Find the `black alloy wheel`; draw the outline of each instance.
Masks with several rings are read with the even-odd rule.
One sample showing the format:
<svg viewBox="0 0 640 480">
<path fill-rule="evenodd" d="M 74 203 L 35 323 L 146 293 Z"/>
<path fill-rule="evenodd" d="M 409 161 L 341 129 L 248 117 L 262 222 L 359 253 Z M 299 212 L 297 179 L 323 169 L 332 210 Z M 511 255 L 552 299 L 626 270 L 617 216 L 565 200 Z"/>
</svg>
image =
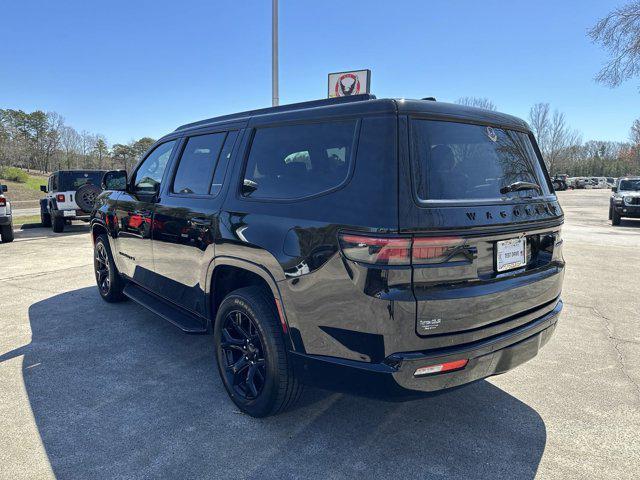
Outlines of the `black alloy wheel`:
<svg viewBox="0 0 640 480">
<path fill-rule="evenodd" d="M 102 296 L 109 295 L 111 284 L 110 265 L 105 245 L 101 242 L 96 244 L 94 258 L 95 272 L 97 285 Z"/>
<path fill-rule="evenodd" d="M 257 286 L 247 286 L 230 292 L 216 309 L 216 316 L 213 326 L 214 341 L 218 370 L 224 386 L 229 396 L 236 406 L 245 413 L 254 417 L 264 417 L 280 413 L 294 405 L 301 395 L 303 388 L 297 377 L 287 346 L 288 338 L 280 321 L 273 294 L 267 287 Z"/>
<path fill-rule="evenodd" d="M 264 388 L 266 377 L 266 364 L 265 353 L 257 326 L 249 316 L 238 310 L 233 310 L 225 316 L 222 328 L 222 341 L 219 346 L 222 350 L 223 368 L 228 384 L 232 386 L 236 394 L 243 400 L 253 400 L 257 398 Z"/>
<path fill-rule="evenodd" d="M 94 270 L 99 293 L 104 300 L 108 302 L 117 302 L 126 300 L 126 296 L 123 293 L 125 283 L 118 271 L 112 257 L 107 236 L 105 234 L 97 235 L 94 246 Z"/>
</svg>

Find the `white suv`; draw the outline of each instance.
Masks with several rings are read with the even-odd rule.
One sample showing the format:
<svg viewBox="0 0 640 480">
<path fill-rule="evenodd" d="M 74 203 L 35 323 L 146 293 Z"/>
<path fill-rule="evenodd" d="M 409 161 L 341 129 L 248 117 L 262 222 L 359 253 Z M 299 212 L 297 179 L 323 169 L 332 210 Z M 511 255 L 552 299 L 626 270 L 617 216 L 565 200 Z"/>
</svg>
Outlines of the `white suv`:
<svg viewBox="0 0 640 480">
<path fill-rule="evenodd" d="M 41 190 L 47 194 L 40 202 L 41 212 L 41 224 L 45 227 L 52 227 L 54 232 L 63 232 L 65 225 L 74 220 L 88 221 L 96 196 L 102 191 L 101 182 L 105 171 L 99 170 L 70 170 L 53 172 L 49 177 L 47 185 L 41 185 Z"/>
<path fill-rule="evenodd" d="M 14 240 L 12 221 L 11 205 L 8 199 L 3 195 L 7 190 L 7 185 L 0 185 L 0 237 L 2 242 L 5 243 L 10 242 Z"/>
</svg>

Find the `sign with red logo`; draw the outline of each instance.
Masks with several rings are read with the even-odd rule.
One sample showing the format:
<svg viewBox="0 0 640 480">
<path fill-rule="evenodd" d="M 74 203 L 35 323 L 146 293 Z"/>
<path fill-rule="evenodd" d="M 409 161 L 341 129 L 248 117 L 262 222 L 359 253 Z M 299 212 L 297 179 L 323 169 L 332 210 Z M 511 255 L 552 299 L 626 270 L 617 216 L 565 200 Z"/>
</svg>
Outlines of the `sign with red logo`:
<svg viewBox="0 0 640 480">
<path fill-rule="evenodd" d="M 361 94 L 366 94 L 370 93 L 370 81 L 371 73 L 369 69 L 356 71 L 332 73 L 328 75 L 328 97 L 331 98 L 349 96 Z"/>
</svg>

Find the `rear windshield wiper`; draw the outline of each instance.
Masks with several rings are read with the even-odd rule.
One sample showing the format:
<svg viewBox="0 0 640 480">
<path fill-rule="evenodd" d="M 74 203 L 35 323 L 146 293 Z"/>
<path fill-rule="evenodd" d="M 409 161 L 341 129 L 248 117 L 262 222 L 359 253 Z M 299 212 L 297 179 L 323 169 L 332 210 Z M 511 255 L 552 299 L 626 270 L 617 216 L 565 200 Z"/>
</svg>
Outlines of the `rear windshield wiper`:
<svg viewBox="0 0 640 480">
<path fill-rule="evenodd" d="M 522 181 L 517 181 L 500 189 L 500 194 L 505 194 L 510 192 L 533 189 L 538 191 L 538 192 L 542 193 L 542 188 L 538 184 L 530 182 Z"/>
</svg>

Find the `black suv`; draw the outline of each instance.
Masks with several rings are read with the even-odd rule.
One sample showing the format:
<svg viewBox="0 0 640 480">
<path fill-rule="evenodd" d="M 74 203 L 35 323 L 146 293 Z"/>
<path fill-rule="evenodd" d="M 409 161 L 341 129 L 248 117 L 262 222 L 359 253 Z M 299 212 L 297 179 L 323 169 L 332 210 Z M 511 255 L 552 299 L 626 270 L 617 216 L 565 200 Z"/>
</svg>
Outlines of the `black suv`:
<svg viewBox="0 0 640 480">
<path fill-rule="evenodd" d="M 609 218 L 614 226 L 620 225 L 622 217 L 635 218 L 640 218 L 640 177 L 623 177 L 618 180 L 616 186 L 612 187 L 613 194 L 610 199 Z"/>
<path fill-rule="evenodd" d="M 109 190 L 98 197 L 92 219 L 96 277 L 100 293 L 107 302 L 130 297 L 189 333 L 213 333 L 219 371 L 227 391 L 238 407 L 254 417 L 278 413 L 296 400 L 305 382 L 342 391 L 402 398 L 458 386 L 508 370 L 532 358 L 551 336 L 563 304 L 560 299 L 564 270 L 560 230 L 564 219 L 533 135 L 524 121 L 501 113 L 432 101 L 381 99 L 366 95 L 281 106 L 220 117 L 185 125 L 156 142 L 128 178 L 124 172 L 108 172 L 102 182 Z"/>
</svg>

